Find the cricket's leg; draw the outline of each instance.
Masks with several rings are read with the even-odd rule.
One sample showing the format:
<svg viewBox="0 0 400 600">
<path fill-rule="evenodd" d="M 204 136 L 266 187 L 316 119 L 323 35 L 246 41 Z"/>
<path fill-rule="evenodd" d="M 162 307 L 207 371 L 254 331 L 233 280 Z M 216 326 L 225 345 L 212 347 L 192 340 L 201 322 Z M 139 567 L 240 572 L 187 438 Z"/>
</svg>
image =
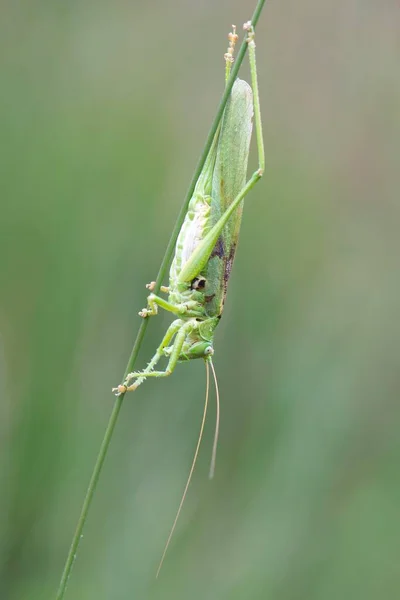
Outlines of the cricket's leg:
<svg viewBox="0 0 400 600">
<path fill-rule="evenodd" d="M 255 31 L 249 20 L 243 27 L 248 34 L 247 39 L 251 77 L 251 81 L 253 94 L 254 118 L 258 153 L 258 168 L 254 173 L 217 222 L 206 236 L 212 238 L 214 233 L 215 242 L 216 242 L 223 227 L 238 207 L 243 199 L 259 180 L 263 175 L 265 168 L 265 155 L 262 128 L 257 72 L 256 66 L 255 37 Z M 203 244 L 206 242 L 204 238 Z"/>
<path fill-rule="evenodd" d="M 148 307 L 141 310 L 138 314 L 144 318 L 158 314 L 158 306 L 169 312 L 171 312 L 179 316 L 187 316 L 194 317 L 203 315 L 202 307 L 197 301 L 189 301 L 185 303 L 178 304 L 174 304 L 154 294 L 150 294 L 148 297 Z"/>
<path fill-rule="evenodd" d="M 116 391 L 123 393 L 127 391 L 134 391 L 147 377 L 157 377 L 157 378 L 169 376 L 174 370 L 178 362 L 186 336 L 190 334 L 196 326 L 196 323 L 189 321 L 183 325 L 179 325 L 173 345 L 172 350 L 166 369 L 163 371 L 153 371 L 152 369 L 158 361 L 162 354 L 162 350 L 167 346 L 174 334 L 167 339 L 168 331 L 167 333 L 158 349 L 156 354 L 145 370 L 140 372 L 133 372 L 128 375 L 123 385 L 118 387 Z M 134 378 L 137 378 L 136 382 L 131 385 L 125 385 Z M 178 320 L 174 323 L 183 322 Z"/>
<path fill-rule="evenodd" d="M 264 173 L 265 167 L 265 155 L 263 137 L 257 74 L 255 48 L 255 33 L 251 22 L 246 22 L 243 27 L 248 33 L 247 41 L 248 45 L 251 79 L 253 94 L 254 117 L 258 155 L 258 168 L 251 177 L 223 214 L 204 239 L 202 244 L 206 244 L 206 237 L 214 238 L 216 242 L 224 226 L 240 204 L 243 199 L 261 178 Z"/>
<path fill-rule="evenodd" d="M 256 137 L 258 153 L 259 167 L 257 172 L 259 176 L 257 180 L 263 175 L 265 168 L 265 155 L 263 138 L 259 96 L 258 81 L 256 63 L 256 58 L 255 31 L 250 22 L 244 24 L 244 28 L 248 33 L 247 41 L 248 45 L 250 69 L 251 73 L 251 79 L 253 92 L 254 112 L 254 117 L 256 133 Z"/>
<path fill-rule="evenodd" d="M 123 384 L 112 390 L 113 392 L 122 393 L 136 389 L 146 378 L 144 375 L 150 372 L 164 355 L 164 349 L 168 346 L 175 335 L 186 323 L 180 319 L 177 319 L 170 325 L 154 355 L 144 370 L 138 374 L 137 372 L 129 373 L 126 377 Z M 138 375 L 142 376 L 135 382 L 134 386 L 129 386 L 131 380 L 139 376 Z"/>
</svg>

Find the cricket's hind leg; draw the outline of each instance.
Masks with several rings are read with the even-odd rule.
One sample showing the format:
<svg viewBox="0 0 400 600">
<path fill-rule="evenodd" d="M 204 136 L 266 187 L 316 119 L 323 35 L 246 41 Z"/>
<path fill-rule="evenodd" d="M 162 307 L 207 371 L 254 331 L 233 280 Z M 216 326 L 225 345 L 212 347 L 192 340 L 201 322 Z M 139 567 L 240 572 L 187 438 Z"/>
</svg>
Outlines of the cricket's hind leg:
<svg viewBox="0 0 400 600">
<path fill-rule="evenodd" d="M 186 322 L 180 319 L 176 319 L 170 326 L 156 352 L 146 368 L 142 371 L 129 373 L 126 378 L 123 384 L 112 390 L 118 395 L 129 391 L 134 391 L 148 377 L 165 377 L 170 375 L 175 368 L 182 350 L 183 345 L 187 336 L 197 327 L 197 321 L 191 320 Z M 154 371 L 153 369 L 164 355 L 164 350 L 170 343 L 174 336 L 176 336 L 172 346 L 172 350 L 170 354 L 169 360 L 165 371 Z M 137 380 L 130 386 L 131 379 Z"/>
</svg>

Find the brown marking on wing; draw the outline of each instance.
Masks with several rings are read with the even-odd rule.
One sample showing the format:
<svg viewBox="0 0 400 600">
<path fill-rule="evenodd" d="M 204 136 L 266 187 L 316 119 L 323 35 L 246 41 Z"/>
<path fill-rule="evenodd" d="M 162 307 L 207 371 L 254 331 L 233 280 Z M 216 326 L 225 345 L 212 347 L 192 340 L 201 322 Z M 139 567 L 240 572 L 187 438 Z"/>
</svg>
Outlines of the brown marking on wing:
<svg viewBox="0 0 400 600">
<path fill-rule="evenodd" d="M 210 256 L 210 259 L 216 256 L 220 258 L 223 258 L 225 253 L 224 246 L 222 238 L 222 236 L 220 236 L 217 241 L 213 250 Z"/>
<path fill-rule="evenodd" d="M 221 313 L 224 305 L 227 292 L 228 283 L 230 276 L 232 268 L 235 255 L 236 248 L 236 244 L 233 244 L 231 248 L 229 256 L 225 258 L 224 278 L 223 283 L 223 291 L 221 305 Z"/>
</svg>

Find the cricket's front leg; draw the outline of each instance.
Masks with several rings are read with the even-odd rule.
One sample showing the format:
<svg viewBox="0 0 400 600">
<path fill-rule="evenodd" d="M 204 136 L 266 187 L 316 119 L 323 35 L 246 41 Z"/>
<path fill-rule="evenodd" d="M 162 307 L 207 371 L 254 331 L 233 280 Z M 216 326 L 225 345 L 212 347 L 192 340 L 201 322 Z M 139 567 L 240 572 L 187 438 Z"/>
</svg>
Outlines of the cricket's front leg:
<svg viewBox="0 0 400 600">
<path fill-rule="evenodd" d="M 129 391 L 133 391 L 149 377 L 157 377 L 157 378 L 169 376 L 174 370 L 178 362 L 186 337 L 196 328 L 197 323 L 192 321 L 184 322 L 179 319 L 172 323 L 158 348 L 156 353 L 146 368 L 142 371 L 129 373 L 126 378 L 123 384 L 113 389 L 118 395 Z M 165 371 L 154 371 L 153 369 L 163 354 L 164 349 L 168 346 L 172 338 L 176 334 L 175 340 L 172 347 L 172 351 Z M 132 379 L 137 379 L 132 385 L 129 385 Z"/>
<path fill-rule="evenodd" d="M 147 299 L 148 303 L 148 306 L 140 311 L 139 315 L 144 318 L 158 314 L 158 307 L 162 308 L 167 311 L 181 317 L 186 316 L 192 316 L 194 317 L 203 315 L 202 307 L 197 301 L 189 301 L 184 303 L 174 304 L 154 294 L 150 294 Z"/>
<path fill-rule="evenodd" d="M 127 391 L 132 391 L 138 387 L 146 378 L 147 374 L 151 372 L 164 354 L 164 350 L 170 343 L 173 338 L 184 325 L 184 321 L 177 319 L 170 325 L 154 355 L 144 370 L 140 373 L 136 372 L 130 373 L 126 376 L 124 382 L 117 387 L 111 390 L 118 395 Z M 140 378 L 136 380 L 135 384 L 131 386 L 130 385 L 131 380 L 139 376 L 140 374 Z"/>
</svg>

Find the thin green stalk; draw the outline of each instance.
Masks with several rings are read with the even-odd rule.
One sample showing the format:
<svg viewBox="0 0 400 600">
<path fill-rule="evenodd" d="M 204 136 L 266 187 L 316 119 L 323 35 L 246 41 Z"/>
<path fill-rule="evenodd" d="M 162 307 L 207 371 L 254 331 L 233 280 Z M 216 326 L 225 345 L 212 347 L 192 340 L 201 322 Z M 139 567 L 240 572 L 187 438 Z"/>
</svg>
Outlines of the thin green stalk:
<svg viewBox="0 0 400 600">
<path fill-rule="evenodd" d="M 209 132 L 204 148 L 196 168 L 165 252 L 156 280 L 153 293 L 157 294 L 164 279 L 174 251 L 177 238 L 186 214 L 188 204 L 192 195 L 198 178 L 202 170 L 221 119 L 234 82 L 236 78 L 247 49 L 247 43 L 245 38 L 241 45 L 229 77 L 214 120 Z M 116 399 L 99 451 L 89 484 L 61 578 L 56 600 L 63 600 L 69 578 L 82 535 L 83 530 L 94 494 L 112 437 L 113 432 L 120 412 L 125 394 L 121 394 Z M 138 331 L 126 369 L 122 380 L 125 380 L 127 374 L 132 371 L 148 325 L 149 319 L 143 319 Z M 258 0 L 251 22 L 255 28 L 266 0 Z"/>
</svg>

